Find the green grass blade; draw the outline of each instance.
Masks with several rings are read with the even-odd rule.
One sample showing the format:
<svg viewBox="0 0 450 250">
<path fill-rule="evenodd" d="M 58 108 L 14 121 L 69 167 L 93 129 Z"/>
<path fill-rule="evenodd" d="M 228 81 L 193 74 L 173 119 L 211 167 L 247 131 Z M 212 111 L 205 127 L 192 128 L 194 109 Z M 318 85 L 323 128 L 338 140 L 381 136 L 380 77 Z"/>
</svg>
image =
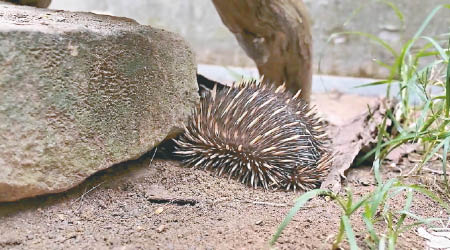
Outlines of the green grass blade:
<svg viewBox="0 0 450 250">
<path fill-rule="evenodd" d="M 414 214 L 409 211 L 398 211 L 399 214 L 403 215 L 403 214 L 407 216 L 416 220 L 417 221 L 411 224 L 407 225 L 406 225 L 401 228 L 398 233 L 400 234 L 411 229 L 412 228 L 419 226 L 417 225 L 430 224 L 436 221 L 441 221 L 441 219 L 433 218 L 428 218 L 424 219 Z"/>
<path fill-rule="evenodd" d="M 353 194 L 350 188 L 346 188 L 347 192 L 347 203 L 345 205 L 344 210 L 346 215 L 350 216 L 351 214 L 352 207 L 353 201 Z"/>
<path fill-rule="evenodd" d="M 399 133 L 403 133 L 404 130 L 399 121 L 397 121 L 397 120 L 392 113 L 392 111 L 391 110 L 387 110 L 387 115 L 391 120 L 393 123 L 395 127 Z"/>
<path fill-rule="evenodd" d="M 367 6 L 368 3 L 363 3 L 365 4 L 362 4 L 356 8 L 356 9 L 352 11 L 351 15 L 344 21 L 343 26 L 347 26 L 354 17 L 356 17 L 357 13 L 358 15 L 362 9 L 366 6 Z"/>
<path fill-rule="evenodd" d="M 433 223 L 431 222 L 441 221 L 438 219 L 428 218 L 421 221 L 418 221 L 408 225 L 405 225 L 399 232 L 400 234 L 410 230 L 411 229 L 420 225 L 427 225 Z"/>
<path fill-rule="evenodd" d="M 426 221 L 430 222 L 434 221 L 438 221 L 440 219 L 434 218 L 427 218 L 425 219 L 420 217 L 415 214 L 414 214 L 409 211 L 406 211 L 402 210 L 397 212 L 400 214 L 403 214 L 416 220 L 420 222 L 420 221 L 424 222 Z"/>
<path fill-rule="evenodd" d="M 376 233 L 374 225 L 372 222 L 372 220 L 365 212 L 363 215 L 363 221 L 364 221 L 366 225 L 366 229 L 368 232 L 370 236 L 374 242 L 377 246 L 380 240 Z"/>
<path fill-rule="evenodd" d="M 425 52 L 417 53 L 416 56 L 418 59 L 421 58 L 431 56 L 438 56 L 439 54 L 439 52 L 435 51 L 427 51 Z M 415 63 L 417 66 L 417 61 Z"/>
<path fill-rule="evenodd" d="M 438 53 L 439 52 L 431 51 L 427 51 L 433 46 L 429 43 L 425 45 L 414 55 L 413 64 L 414 65 L 418 65 L 419 59 L 428 56 L 433 55 L 437 55 Z"/>
<path fill-rule="evenodd" d="M 431 134 L 427 136 L 423 136 L 421 139 L 424 141 L 430 141 L 432 142 L 440 140 L 444 140 L 448 137 L 450 136 L 450 132 L 445 132 L 447 131 L 442 132 L 436 131 L 432 131 L 435 133 L 428 133 Z"/>
<path fill-rule="evenodd" d="M 391 212 L 387 212 L 387 214 L 385 217 L 387 222 L 388 234 L 388 249 L 390 250 L 394 250 L 395 248 L 395 240 L 396 242 L 395 236 L 393 232 L 393 216 Z"/>
<path fill-rule="evenodd" d="M 339 246 L 342 241 L 345 234 L 345 230 L 342 218 L 340 220 L 340 224 L 338 232 L 336 238 L 331 247 L 331 249 L 337 249 L 341 248 Z"/>
<path fill-rule="evenodd" d="M 380 66 L 385 68 L 389 70 L 393 69 L 392 68 L 392 66 L 377 59 L 373 59 L 373 63 L 374 62 Z"/>
<path fill-rule="evenodd" d="M 377 145 L 375 149 L 376 149 L 375 154 L 375 160 L 373 163 L 373 167 L 375 178 L 377 182 L 378 186 L 382 184 L 382 180 L 379 168 L 380 168 L 381 161 L 380 156 L 380 152 L 382 147 L 381 145 L 383 138 L 384 133 L 386 129 L 386 117 L 385 117 L 381 126 L 378 127 Z"/>
<path fill-rule="evenodd" d="M 385 250 L 386 246 L 386 237 L 383 235 L 379 242 L 378 249 L 381 250 Z"/>
<path fill-rule="evenodd" d="M 450 63 L 448 60 L 447 62 L 447 70 L 446 75 L 445 92 L 446 99 L 445 110 L 445 114 L 447 118 L 449 118 L 450 108 Z M 449 43 L 450 45 L 450 41 L 449 39 Z"/>
<path fill-rule="evenodd" d="M 449 204 L 445 202 L 441 199 L 435 194 L 431 191 L 417 184 L 405 185 L 400 184 L 395 186 L 400 187 L 404 187 L 412 189 L 417 192 L 421 193 L 427 196 L 433 200 L 441 205 L 441 206 L 449 211 L 450 211 L 450 209 Z"/>
<path fill-rule="evenodd" d="M 380 145 L 381 149 L 387 146 L 392 145 L 399 143 L 403 143 L 409 141 L 415 140 L 420 137 L 425 135 L 429 133 L 425 131 L 426 132 L 421 132 L 417 133 L 415 132 L 411 133 L 403 134 L 391 140 Z M 359 165 L 362 163 L 375 153 L 378 149 L 378 146 L 367 153 L 356 161 L 355 165 Z"/>
<path fill-rule="evenodd" d="M 385 0 L 381 0 L 379 1 L 387 5 L 394 11 L 398 18 L 402 23 L 403 26 L 404 24 L 404 16 L 400 9 L 392 2 L 390 1 Z"/>
<path fill-rule="evenodd" d="M 429 128 L 440 116 L 442 112 L 442 109 L 440 109 L 433 115 L 426 120 L 419 131 L 419 133 L 427 133 Z"/>
<path fill-rule="evenodd" d="M 442 141 L 437 145 L 434 148 L 424 159 L 422 162 L 422 165 L 426 164 L 433 156 L 435 154 L 444 146 L 445 142 L 445 141 L 446 140 Z"/>
<path fill-rule="evenodd" d="M 409 211 L 411 207 L 413 198 L 413 192 L 410 188 L 407 192 L 407 197 L 403 211 Z M 395 231 L 398 236 L 398 233 L 403 224 L 403 223 L 406 218 L 407 214 L 403 213 L 404 214 L 401 214 L 399 219 L 397 222 Z"/>
<path fill-rule="evenodd" d="M 364 204 L 368 201 L 367 200 L 372 196 L 369 195 L 359 201 L 357 203 L 352 205 L 349 211 L 349 214 L 352 214 Z"/>
<path fill-rule="evenodd" d="M 284 229 L 292 219 L 295 214 L 302 208 L 304 204 L 310 200 L 312 198 L 316 196 L 326 194 L 331 195 L 331 191 L 324 189 L 316 189 L 307 192 L 300 196 L 296 201 L 294 205 L 289 212 L 283 221 L 279 226 L 275 234 L 274 234 L 270 243 L 271 246 L 275 243 L 281 234 Z"/>
<path fill-rule="evenodd" d="M 429 119 L 426 119 L 428 116 L 429 111 L 432 104 L 431 100 L 427 100 L 421 113 L 420 116 L 415 125 L 415 130 L 418 131 L 425 131 L 426 129 L 423 130 L 423 125 L 425 124 L 425 120 L 429 121 Z"/>
<path fill-rule="evenodd" d="M 399 188 L 398 186 L 397 188 L 393 189 L 389 194 L 387 199 L 392 199 L 396 197 L 398 195 L 403 193 L 407 188 L 403 187 Z"/>
<path fill-rule="evenodd" d="M 358 248 L 355 235 L 351 226 L 350 220 L 348 216 L 347 215 L 343 215 L 341 218 L 342 222 L 343 223 L 347 238 L 349 243 L 350 249 L 355 250 L 359 249 Z"/>
<path fill-rule="evenodd" d="M 446 5 L 440 5 L 436 7 L 435 7 L 426 18 L 424 22 L 422 24 L 418 30 L 415 34 L 413 38 L 413 40 L 415 40 L 419 38 L 425 29 L 436 14 L 439 10 L 445 6 Z M 408 50 L 409 52 L 409 49 Z"/>
<path fill-rule="evenodd" d="M 448 186 L 447 169 L 447 160 L 449 148 L 450 142 L 450 137 L 449 137 L 444 140 L 443 153 L 443 163 L 442 170 L 443 168 L 444 181 L 447 189 L 448 191 Z"/>
<path fill-rule="evenodd" d="M 393 81 L 389 80 L 380 80 L 382 81 L 378 81 L 365 84 L 354 86 L 356 87 L 352 87 L 355 88 L 367 87 L 374 86 L 387 84 Z"/>
<path fill-rule="evenodd" d="M 435 48 L 439 53 L 441 57 L 444 61 L 448 61 L 448 57 L 445 51 L 434 39 L 427 36 L 423 36 L 419 38 L 422 38 L 428 40 Z"/>
<path fill-rule="evenodd" d="M 402 72 L 403 67 L 405 62 L 404 63 L 406 55 L 409 51 L 409 50 L 412 45 L 414 41 L 415 40 L 409 40 L 402 48 L 400 55 L 397 57 L 396 58 L 394 66 L 395 64 L 396 66 L 398 75 L 400 76 Z"/>
<path fill-rule="evenodd" d="M 440 5 L 436 7 L 435 7 L 427 17 L 418 30 L 415 34 L 413 38 L 406 43 L 403 47 L 399 57 L 395 57 L 397 58 L 396 63 L 398 70 L 398 72 L 402 72 L 402 69 L 405 62 L 405 58 L 407 54 L 409 54 L 410 50 L 415 42 L 421 35 L 432 19 L 436 14 L 442 7 L 447 7 L 444 5 Z"/>
<path fill-rule="evenodd" d="M 374 194 L 373 197 L 370 202 L 370 214 L 372 214 L 372 216 L 376 215 L 378 207 L 386 200 L 386 195 L 389 190 L 397 181 L 396 179 L 391 179 L 381 186 L 380 185 L 380 189 L 377 189 Z"/>
</svg>

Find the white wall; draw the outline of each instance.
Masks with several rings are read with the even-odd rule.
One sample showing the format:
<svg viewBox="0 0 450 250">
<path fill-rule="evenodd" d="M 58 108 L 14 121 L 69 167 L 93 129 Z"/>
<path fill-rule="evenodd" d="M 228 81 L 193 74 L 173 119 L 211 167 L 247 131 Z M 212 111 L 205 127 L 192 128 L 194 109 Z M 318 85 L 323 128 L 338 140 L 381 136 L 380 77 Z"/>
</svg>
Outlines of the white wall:
<svg viewBox="0 0 450 250">
<path fill-rule="evenodd" d="M 320 61 L 320 72 L 329 74 L 378 77 L 386 76 L 386 71 L 373 63 L 373 59 L 388 61 L 392 59 L 383 49 L 358 36 L 342 36 L 334 40 L 327 46 L 326 42 L 332 33 L 344 31 L 360 31 L 374 34 L 385 39 L 395 48 L 399 48 L 401 43 L 413 35 L 432 8 L 439 4 L 448 4 L 448 0 L 392 0 L 405 14 L 405 26 L 400 22 L 391 8 L 374 0 L 305 0 L 309 8 L 313 21 L 313 29 L 315 64 L 316 72 Z M 208 63 L 241 66 L 254 66 L 252 62 L 239 47 L 233 36 L 222 23 L 210 0 L 61 0 L 53 0 L 50 8 L 78 11 L 92 11 L 133 18 L 140 23 L 162 28 L 179 33 L 192 45 L 196 53 L 199 63 Z M 445 9 L 440 11 L 436 19 L 425 32 L 430 35 L 450 32 L 450 9 Z M 362 7 L 360 12 L 349 22 L 344 26 L 354 10 Z"/>
</svg>

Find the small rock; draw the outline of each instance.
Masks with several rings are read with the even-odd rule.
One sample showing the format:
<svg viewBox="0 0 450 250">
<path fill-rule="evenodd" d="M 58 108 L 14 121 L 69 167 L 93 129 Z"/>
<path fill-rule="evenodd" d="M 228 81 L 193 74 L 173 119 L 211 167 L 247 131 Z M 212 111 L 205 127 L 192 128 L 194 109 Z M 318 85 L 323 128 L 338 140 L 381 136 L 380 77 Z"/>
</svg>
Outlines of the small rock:
<svg viewBox="0 0 450 250">
<path fill-rule="evenodd" d="M 57 218 L 58 216 L 59 220 L 64 221 L 65 219 L 65 218 L 64 214 L 57 214 Z"/>
<path fill-rule="evenodd" d="M 365 180 L 360 180 L 360 184 L 363 186 L 370 186 L 371 183 L 369 181 Z"/>
<path fill-rule="evenodd" d="M 168 228 L 164 225 L 160 225 L 156 230 L 159 234 L 160 233 L 166 230 Z"/>
<path fill-rule="evenodd" d="M 161 214 L 164 210 L 164 208 L 162 207 L 160 207 L 155 210 L 155 214 Z"/>
</svg>

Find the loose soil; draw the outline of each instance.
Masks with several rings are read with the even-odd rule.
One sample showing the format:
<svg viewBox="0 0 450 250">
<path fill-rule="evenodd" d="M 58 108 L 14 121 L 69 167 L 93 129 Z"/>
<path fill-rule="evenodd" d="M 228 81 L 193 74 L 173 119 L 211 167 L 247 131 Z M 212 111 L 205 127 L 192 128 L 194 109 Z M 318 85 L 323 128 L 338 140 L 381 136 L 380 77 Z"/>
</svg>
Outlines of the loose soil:
<svg viewBox="0 0 450 250">
<path fill-rule="evenodd" d="M 7 249 L 268 249 L 268 242 L 300 193 L 252 189 L 236 181 L 214 176 L 212 173 L 197 169 L 185 168 L 178 162 L 153 158 L 153 154 L 149 153 L 140 159 L 120 164 L 91 177 L 79 186 L 64 193 L 38 197 L 10 203 L 0 203 L 0 248 Z M 294 218 L 286 228 L 275 246 L 278 249 L 330 249 L 338 229 L 341 210 L 334 202 L 319 196 L 310 202 Z M 375 189 L 375 184 L 370 167 L 358 167 L 346 171 L 347 178 L 342 185 L 352 188 L 357 197 L 361 197 Z M 449 218 L 440 206 L 423 195 L 416 194 L 411 211 L 422 218 L 434 217 Z M 414 229 L 401 235 L 398 244 L 398 249 L 425 249 L 425 240 L 418 235 Z M 383 167 L 383 178 L 391 178 L 403 174 L 413 167 L 414 163 L 404 158 L 403 164 L 394 164 Z M 351 218 L 359 245 L 364 248 L 365 226 L 358 213 Z M 388 204 L 395 210 L 402 210 L 405 196 L 400 195 Z M 414 178 L 407 178 L 411 182 L 418 183 L 437 177 L 429 174 Z M 377 226 L 382 228 L 386 225 L 382 221 Z M 344 242 L 342 248 L 349 248 Z"/>
</svg>

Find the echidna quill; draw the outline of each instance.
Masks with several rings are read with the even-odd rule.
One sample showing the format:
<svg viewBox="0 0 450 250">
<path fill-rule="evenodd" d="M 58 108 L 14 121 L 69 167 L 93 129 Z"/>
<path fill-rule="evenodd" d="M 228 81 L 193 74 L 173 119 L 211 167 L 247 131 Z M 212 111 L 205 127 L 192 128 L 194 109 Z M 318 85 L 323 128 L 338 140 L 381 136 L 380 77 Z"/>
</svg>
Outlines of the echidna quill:
<svg viewBox="0 0 450 250">
<path fill-rule="evenodd" d="M 183 161 L 188 165 L 213 171 L 220 175 L 227 175 L 253 187 L 261 186 L 265 189 L 275 189 L 279 188 L 308 190 L 317 187 L 327 175 L 332 158 L 328 148 L 329 139 L 325 133 L 324 124 L 315 114 L 314 110 L 305 102 L 299 99 L 300 92 L 294 95 L 287 91 L 284 86 L 277 87 L 254 81 L 234 85 L 219 91 L 215 88 L 204 97 L 191 116 L 183 134 L 175 140 L 175 154 L 182 157 Z"/>
</svg>

